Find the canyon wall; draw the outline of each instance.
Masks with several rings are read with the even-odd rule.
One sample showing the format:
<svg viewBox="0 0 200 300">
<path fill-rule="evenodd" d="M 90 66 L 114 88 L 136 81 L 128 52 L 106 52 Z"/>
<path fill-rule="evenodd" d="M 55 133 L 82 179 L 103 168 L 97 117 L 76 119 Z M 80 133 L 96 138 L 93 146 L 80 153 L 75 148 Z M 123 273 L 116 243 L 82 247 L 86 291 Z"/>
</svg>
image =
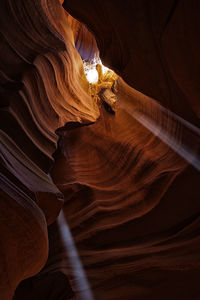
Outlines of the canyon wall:
<svg viewBox="0 0 200 300">
<path fill-rule="evenodd" d="M 14 300 L 84 299 L 84 288 L 76 277 L 63 233 L 64 226 L 69 229 L 82 266 L 94 299 L 199 299 L 200 289 L 199 285 L 200 259 L 199 213 L 200 209 L 199 172 L 195 167 L 179 155 L 183 146 L 190 145 L 198 163 L 199 139 L 199 33 L 199 1 L 147 1 L 143 0 L 121 1 L 65 0 L 62 7 L 60 1 L 54 0 L 22 1 L 2 0 L 0 24 L 1 44 L 0 74 L 1 82 L 1 186 L 0 219 L 1 245 L 0 276 L 0 298 L 4 300 Z M 82 60 L 90 61 L 99 54 L 102 61 L 119 75 L 116 85 L 117 106 L 114 114 L 100 99 L 96 103 L 88 94 L 89 84 L 85 77 Z M 144 124 L 154 124 L 153 130 Z M 189 130 L 184 124 L 190 124 Z"/>
</svg>

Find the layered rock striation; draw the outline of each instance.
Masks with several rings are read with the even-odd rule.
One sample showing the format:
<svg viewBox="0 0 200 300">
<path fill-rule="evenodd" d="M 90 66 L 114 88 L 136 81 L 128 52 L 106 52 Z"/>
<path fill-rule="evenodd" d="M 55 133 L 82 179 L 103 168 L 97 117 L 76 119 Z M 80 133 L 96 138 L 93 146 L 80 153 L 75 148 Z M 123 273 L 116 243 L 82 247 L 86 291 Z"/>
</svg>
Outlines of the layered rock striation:
<svg viewBox="0 0 200 300">
<path fill-rule="evenodd" d="M 1 44 L 0 74 L 1 92 L 0 112 L 1 116 L 1 190 L 0 213 L 1 252 L 0 267 L 0 298 L 4 300 L 51 299 L 127 299 L 198 299 L 200 292 L 198 280 L 200 270 L 199 201 L 199 105 L 198 34 L 199 28 L 198 1 L 148 1 L 87 1 L 73 0 L 59 1 L 55 0 L 23 1 L 2 0 L 0 24 Z M 89 62 L 100 55 L 104 63 L 119 75 L 114 92 L 117 100 L 114 112 L 104 103 L 99 94 L 95 102 L 89 94 L 89 84 L 85 77 L 82 60 Z M 73 257 L 79 257 L 78 268 Z M 82 274 L 85 278 L 84 284 L 80 281 Z M 86 294 L 85 289 L 92 290 Z"/>
</svg>

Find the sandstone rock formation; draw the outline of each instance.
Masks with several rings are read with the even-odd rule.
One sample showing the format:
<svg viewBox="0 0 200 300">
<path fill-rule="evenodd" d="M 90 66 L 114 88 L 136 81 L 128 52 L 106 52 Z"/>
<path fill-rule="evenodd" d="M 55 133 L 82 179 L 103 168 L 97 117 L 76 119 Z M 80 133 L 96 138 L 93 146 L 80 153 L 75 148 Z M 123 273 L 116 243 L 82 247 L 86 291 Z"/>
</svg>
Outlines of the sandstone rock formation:
<svg viewBox="0 0 200 300">
<path fill-rule="evenodd" d="M 0 270 L 0 300 L 28 300 L 87 299 L 119 300 L 144 299 L 200 299 L 199 279 L 200 271 L 200 233 L 199 222 L 200 200 L 199 150 L 200 144 L 199 121 L 199 47 L 199 1 L 155 0 L 110 1 L 70 0 L 63 1 L 53 0 L 22 1 L 2 0 L 0 24 L 1 44 L 0 74 L 1 84 L 1 191 L 0 214 L 1 251 Z M 119 75 L 116 92 L 117 104 L 113 114 L 100 98 L 94 102 L 88 92 L 89 86 L 84 73 L 82 60 L 90 61 L 99 55 L 104 63 Z"/>
<path fill-rule="evenodd" d="M 98 109 L 85 90 L 86 79 L 82 76 L 83 70 L 82 61 L 74 46 L 73 33 L 66 19 L 65 11 L 57 1 L 16 1 L 1 1 L 1 110 L 1 198 L 0 223 L 1 233 L 1 277 L 0 294 L 1 299 L 9 299 L 20 281 L 37 273 L 47 260 L 48 248 L 47 225 L 53 223 L 58 215 L 63 202 L 63 196 L 48 175 L 49 169 L 54 161 L 52 155 L 56 150 L 58 138 L 55 133 L 56 129 L 70 122 L 90 123 L 95 121 L 99 114 Z"/>
</svg>

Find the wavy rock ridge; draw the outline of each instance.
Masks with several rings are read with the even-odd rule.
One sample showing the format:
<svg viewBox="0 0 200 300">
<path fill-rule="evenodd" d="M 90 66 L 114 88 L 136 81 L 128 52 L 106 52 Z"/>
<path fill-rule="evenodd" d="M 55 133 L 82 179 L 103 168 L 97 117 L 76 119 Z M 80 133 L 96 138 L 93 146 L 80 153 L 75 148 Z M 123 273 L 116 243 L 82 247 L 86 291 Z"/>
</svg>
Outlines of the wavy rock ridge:
<svg viewBox="0 0 200 300">
<path fill-rule="evenodd" d="M 1 80 L 1 199 L 0 220 L 1 242 L 0 281 L 0 297 L 4 300 L 12 299 L 16 287 L 22 281 L 14 296 L 14 300 L 61 299 L 83 298 L 84 288 L 76 278 L 63 231 L 64 225 L 70 228 L 74 242 L 91 289 L 94 299 L 189 299 L 199 299 L 199 255 L 200 251 L 199 222 L 199 172 L 175 151 L 188 144 L 198 160 L 199 138 L 198 71 L 195 67 L 200 58 L 192 53 L 191 46 L 198 36 L 199 20 L 196 13 L 199 5 L 198 1 L 191 1 L 189 8 L 186 1 L 154 1 L 150 3 L 143 1 L 64 1 L 65 12 L 58 0 L 22 1 L 3 0 L 1 4 L 0 32 L 1 42 L 0 76 Z M 89 61 L 100 54 L 103 61 L 119 74 L 116 91 L 117 105 L 115 114 L 111 114 L 99 99 L 96 104 L 88 94 L 88 83 L 84 74 L 82 59 Z M 195 133 L 187 128 L 176 114 L 196 126 Z M 88 26 L 95 36 L 96 41 L 85 25 L 72 18 L 68 12 Z M 147 121 L 156 126 L 153 131 L 145 125 Z M 65 219 L 57 218 L 61 208 Z M 176 39 L 178 35 L 181 50 L 177 48 Z"/>
<path fill-rule="evenodd" d="M 59 127 L 63 126 L 68 122 L 90 123 L 95 121 L 99 114 L 98 109 L 87 94 L 87 82 L 83 75 L 82 61 L 78 53 L 75 49 L 73 34 L 64 10 L 57 1 L 1 1 L 1 19 L 0 23 L 1 37 L 1 58 L 0 65 L 1 73 L 0 77 L 1 83 L 1 172 L 2 206 L 1 213 L 2 261 L 3 272 L 1 272 L 1 299 L 10 299 L 17 285 L 21 280 L 37 273 L 45 263 L 48 248 L 47 225 L 55 221 L 63 202 L 63 196 L 48 175 L 50 167 L 54 161 L 52 155 L 56 150 L 58 138 L 55 132 Z M 17 253 L 25 253 L 27 263 Z M 11 255 L 14 248 L 16 252 L 16 256 Z M 34 248 L 35 243 L 39 245 L 38 250 Z"/>
</svg>

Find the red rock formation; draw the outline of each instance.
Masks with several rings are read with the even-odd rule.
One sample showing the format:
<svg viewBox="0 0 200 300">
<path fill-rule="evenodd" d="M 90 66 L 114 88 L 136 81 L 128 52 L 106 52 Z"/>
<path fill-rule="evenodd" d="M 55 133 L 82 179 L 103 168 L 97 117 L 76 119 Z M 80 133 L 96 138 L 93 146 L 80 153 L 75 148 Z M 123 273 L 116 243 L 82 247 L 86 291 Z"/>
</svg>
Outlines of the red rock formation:
<svg viewBox="0 0 200 300">
<path fill-rule="evenodd" d="M 79 253 L 88 277 L 95 299 L 158 299 L 162 297 L 169 299 L 173 294 L 176 299 L 187 299 L 190 295 L 190 289 L 194 289 L 194 296 L 200 292 L 196 279 L 199 267 L 199 217 L 198 213 L 199 207 L 198 181 L 200 176 L 194 171 L 190 171 L 196 181 L 188 183 L 193 188 L 189 197 L 190 201 L 184 195 L 180 185 L 188 175 L 179 175 L 186 165 L 184 161 L 168 147 L 141 125 L 123 109 L 119 108 L 114 116 L 102 109 L 101 118 L 93 125 L 76 129 L 66 130 L 62 139 L 62 154 L 58 155 L 52 173 L 55 182 L 65 197 L 64 213 L 73 235 Z M 126 102 L 126 92 L 127 87 L 123 88 L 124 83 L 120 81 L 119 86 L 118 101 Z M 132 89 L 132 100 L 140 98 L 140 94 Z M 184 284 L 185 289 L 179 287 L 179 276 Z M 169 188 L 174 180 L 176 185 Z M 68 269 L 68 277 L 73 276 Z"/>
<path fill-rule="evenodd" d="M 48 1 L 6 1 L 1 1 L 1 19 L 0 23 L 1 37 L 1 58 L 0 62 L 1 74 L 1 106 L 0 110 L 1 116 L 1 202 L 0 219 L 1 241 L 1 273 L 0 298 L 4 300 L 9 299 L 20 281 L 39 272 L 47 258 L 48 249 L 47 224 L 53 223 L 58 215 L 63 202 L 63 197 L 48 175 L 48 171 L 54 160 L 52 156 L 56 149 L 58 138 L 54 131 L 68 122 L 88 123 L 95 121 L 99 114 L 97 107 L 87 93 L 87 82 L 83 75 L 83 68 L 82 61 L 74 45 L 73 34 L 66 17 L 65 11 L 56 0 Z"/>
<path fill-rule="evenodd" d="M 63 5 L 69 13 L 70 13 L 80 21 L 86 24 L 95 35 L 102 60 L 115 71 L 122 76 L 125 81 L 134 88 L 151 97 L 159 101 L 165 106 L 169 107 L 172 111 L 189 120 L 193 123 L 200 124 L 195 115 L 199 115 L 198 101 L 199 93 L 199 50 L 200 45 L 199 40 L 199 18 L 198 13 L 200 4 L 198 0 L 186 1 L 171 0 L 165 1 L 158 0 L 148 1 L 144 0 L 118 1 L 113 0 L 107 1 L 98 0 L 94 1 L 88 0 L 84 1 L 78 0 L 65 0 Z"/>
<path fill-rule="evenodd" d="M 0 279 L 0 299 L 10 300 L 18 284 L 26 278 L 33 277 L 22 282 L 15 293 L 15 300 L 40 299 L 93 299 L 90 293 L 85 298 L 85 291 L 79 280 L 82 275 L 79 265 L 78 274 L 74 274 L 75 262 L 70 261 L 76 255 L 68 232 L 70 228 L 75 245 L 95 299 L 198 299 L 200 292 L 198 280 L 200 270 L 199 201 L 199 172 L 185 162 L 185 158 L 195 166 L 199 161 L 199 129 L 192 125 L 199 125 L 198 50 L 200 44 L 197 39 L 199 27 L 198 1 L 161 1 L 92 1 L 68 0 L 64 2 L 65 11 L 57 0 L 23 1 L 2 0 L 0 18 L 1 46 L 0 72 L 1 84 L 1 191 L 0 222 L 1 244 Z M 118 79 L 116 96 L 118 100 L 115 115 L 106 110 L 100 99 L 97 105 L 88 94 L 88 83 L 85 78 L 81 57 L 88 62 L 99 53 L 103 61 L 122 77 Z M 87 27 L 71 17 L 68 12 L 87 25 L 92 33 L 88 32 Z M 57 217 L 63 204 L 64 195 L 63 217 Z M 55 132 L 60 135 L 59 146 L 56 152 L 58 137 Z M 189 125 L 180 117 L 190 121 Z M 191 47 L 195 43 L 196 51 Z M 161 107 L 169 108 L 173 113 Z"/>
</svg>

